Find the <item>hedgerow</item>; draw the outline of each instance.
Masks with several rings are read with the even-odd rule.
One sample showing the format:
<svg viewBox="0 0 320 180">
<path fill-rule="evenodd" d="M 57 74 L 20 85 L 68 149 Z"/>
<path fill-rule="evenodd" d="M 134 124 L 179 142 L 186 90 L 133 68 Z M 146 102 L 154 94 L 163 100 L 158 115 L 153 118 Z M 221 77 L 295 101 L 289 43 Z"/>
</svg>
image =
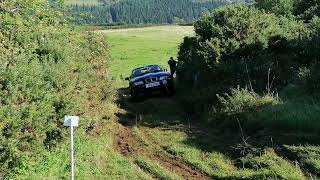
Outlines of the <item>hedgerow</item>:
<svg viewBox="0 0 320 180">
<path fill-rule="evenodd" d="M 301 88 L 308 89 L 306 94 L 311 96 L 310 92 L 317 93 L 319 88 L 319 33 L 319 18 L 316 10 L 320 4 L 316 1 L 282 0 L 273 1 L 265 0 L 260 0 L 250 6 L 234 4 L 217 9 L 211 13 L 203 14 L 194 24 L 196 36 L 192 37 L 186 37 L 180 46 L 180 50 L 178 54 L 178 65 L 177 75 L 180 87 L 185 90 L 181 96 L 187 112 L 197 113 L 207 119 L 217 119 L 216 115 L 210 116 L 212 106 L 216 106 L 222 101 L 215 94 L 233 93 L 236 87 L 247 88 L 255 94 L 252 98 L 275 92 L 279 92 L 290 84 L 295 84 L 301 75 L 301 70 L 308 72 Z M 234 100 L 244 100 L 246 94 L 252 94 L 248 92 Z M 229 104 L 235 97 L 229 96 L 233 99 L 226 99 Z M 286 121 L 284 110 L 281 118 Z M 285 103 L 284 107 L 291 103 Z M 237 107 L 231 107 L 235 111 Z"/>
<path fill-rule="evenodd" d="M 108 46 L 103 36 L 94 33 L 77 31 L 69 27 L 62 12 L 52 8 L 43 0 L 5 0 L 0 2 L 0 118 L 0 175 L 8 175 L 18 168 L 28 166 L 28 156 L 35 156 L 35 148 L 50 151 L 64 141 L 67 131 L 63 126 L 63 117 L 68 114 L 81 116 L 81 128 L 94 129 L 96 124 L 112 117 L 112 113 L 108 110 L 112 107 L 114 92 L 113 87 L 108 74 L 107 67 L 109 60 Z"/>
</svg>

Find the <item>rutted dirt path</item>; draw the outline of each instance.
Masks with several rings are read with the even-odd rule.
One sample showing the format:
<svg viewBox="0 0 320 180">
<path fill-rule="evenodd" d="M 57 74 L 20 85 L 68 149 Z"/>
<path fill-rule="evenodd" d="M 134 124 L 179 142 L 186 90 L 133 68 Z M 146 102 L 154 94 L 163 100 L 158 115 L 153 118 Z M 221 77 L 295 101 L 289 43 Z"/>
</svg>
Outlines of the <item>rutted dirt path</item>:
<svg viewBox="0 0 320 180">
<path fill-rule="evenodd" d="M 168 170 L 175 173 L 179 175 L 185 179 L 212 179 L 205 174 L 194 169 L 183 162 L 178 158 L 164 154 L 163 154 L 156 150 L 152 151 L 149 146 L 139 141 L 135 136 L 133 132 L 131 127 L 125 127 L 120 124 L 118 124 L 117 130 L 114 135 L 114 141 L 113 145 L 114 149 L 121 153 L 125 157 L 129 158 L 131 156 L 133 157 L 137 155 L 146 157 L 152 160 L 157 162 Z"/>
<path fill-rule="evenodd" d="M 134 146 L 136 145 L 133 145 L 135 142 L 131 129 L 126 127 L 122 127 L 114 136 L 114 143 L 113 145 L 114 149 L 115 149 L 124 156 L 126 157 L 135 154 L 137 150 L 134 149 Z"/>
</svg>

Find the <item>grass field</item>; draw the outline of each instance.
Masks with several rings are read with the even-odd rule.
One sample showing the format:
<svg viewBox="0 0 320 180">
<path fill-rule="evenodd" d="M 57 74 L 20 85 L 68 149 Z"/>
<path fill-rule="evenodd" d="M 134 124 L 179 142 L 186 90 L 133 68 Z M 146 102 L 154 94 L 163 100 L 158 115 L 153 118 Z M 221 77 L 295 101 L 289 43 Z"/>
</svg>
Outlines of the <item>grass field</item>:
<svg viewBox="0 0 320 180">
<path fill-rule="evenodd" d="M 160 26 L 156 27 L 136 28 L 129 29 L 111 30 L 107 30 L 99 31 L 106 34 L 109 41 L 111 47 L 111 51 L 112 61 L 111 68 L 114 79 L 120 87 L 125 87 L 128 83 L 123 79 L 130 75 L 132 69 L 141 66 L 151 64 L 158 64 L 164 68 L 168 69 L 167 62 L 171 56 L 176 57 L 179 45 L 182 41 L 184 36 L 191 36 L 193 33 L 193 27 L 187 26 Z"/>
</svg>

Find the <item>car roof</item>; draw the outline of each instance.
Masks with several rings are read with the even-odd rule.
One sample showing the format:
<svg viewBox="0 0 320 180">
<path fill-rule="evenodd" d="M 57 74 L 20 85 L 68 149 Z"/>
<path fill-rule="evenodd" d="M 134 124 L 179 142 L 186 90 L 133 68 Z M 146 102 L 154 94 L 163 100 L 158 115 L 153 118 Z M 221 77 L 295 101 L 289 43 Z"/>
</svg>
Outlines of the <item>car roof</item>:
<svg viewBox="0 0 320 180">
<path fill-rule="evenodd" d="M 158 65 L 154 64 L 152 65 L 148 65 L 136 68 L 132 70 L 132 72 L 136 70 L 137 70 L 149 67 L 156 66 L 161 67 Z"/>
</svg>

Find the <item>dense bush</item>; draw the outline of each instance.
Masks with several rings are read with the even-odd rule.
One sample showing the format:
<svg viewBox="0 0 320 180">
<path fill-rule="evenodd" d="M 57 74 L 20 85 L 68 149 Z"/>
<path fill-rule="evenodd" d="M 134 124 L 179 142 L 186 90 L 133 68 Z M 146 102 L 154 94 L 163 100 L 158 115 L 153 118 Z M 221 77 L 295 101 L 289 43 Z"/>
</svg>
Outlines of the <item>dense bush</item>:
<svg viewBox="0 0 320 180">
<path fill-rule="evenodd" d="M 260 91 L 265 89 L 267 84 L 272 82 L 275 87 L 280 87 L 286 84 L 288 80 L 293 74 L 297 65 L 296 54 L 291 51 L 295 48 L 299 30 L 305 33 L 306 29 L 301 22 L 287 18 L 265 13 L 254 8 L 240 5 L 233 5 L 217 10 L 211 14 L 207 14 L 201 17 L 195 24 L 195 30 L 197 34 L 197 38 L 192 41 L 186 38 L 181 47 L 179 54 L 179 59 L 181 67 L 178 75 L 192 79 L 195 74 L 198 74 L 199 84 L 210 85 L 210 83 L 216 86 L 226 86 L 225 90 L 237 85 L 245 86 L 250 85 L 255 89 Z"/>
<path fill-rule="evenodd" d="M 44 0 L 5 0 L 0 2 L 0 95 L 1 99 L 0 106 L 0 174 L 10 173 L 15 168 L 27 165 L 28 156 L 35 156 L 40 149 L 52 150 L 63 140 L 67 132 L 63 127 L 63 118 L 66 114 L 81 115 L 81 128 L 92 127 L 102 119 L 106 119 L 111 117 L 110 109 L 113 98 L 113 89 L 106 70 L 108 62 L 108 47 L 104 38 L 94 33 L 73 31 L 69 29 L 63 18 L 63 14 L 50 8 Z"/>
<path fill-rule="evenodd" d="M 296 18 L 301 19 L 308 22 L 310 20 L 315 16 L 319 16 L 319 9 L 320 1 L 316 0 L 256 0 L 256 2 L 255 6 L 260 9 L 267 11 L 269 13 L 274 13 L 279 15 L 290 16 L 296 16 Z"/>
<path fill-rule="evenodd" d="M 318 1 L 281 0 L 277 1 L 257 0 L 253 6 L 235 5 L 229 5 L 203 15 L 194 23 L 196 37 L 186 37 L 181 45 L 178 55 L 179 67 L 177 71 L 180 86 L 188 91 L 183 93 L 189 96 L 182 95 L 183 104 L 187 105 L 187 111 L 203 115 L 213 111 L 207 108 L 221 103 L 222 98 L 217 98 L 215 94 L 233 93 L 236 86 L 247 87 L 257 93 L 250 99 L 254 99 L 259 94 L 269 94 L 280 90 L 291 83 L 295 84 L 303 69 L 307 80 L 305 88 L 313 92 L 319 92 L 319 59 L 320 55 L 319 40 L 320 28 L 316 10 L 318 6 Z M 282 107 L 287 107 L 296 110 L 295 106 L 290 104 L 278 107 L 278 117 L 283 123 L 287 123 L 288 117 Z M 210 118 L 228 114 L 228 112 L 220 111 L 215 115 L 209 114 Z M 233 100 L 243 100 L 248 96 L 240 93 L 237 99 L 231 96 Z M 305 127 L 310 126 L 299 121 L 297 116 L 294 122 Z M 237 101 L 241 105 L 245 102 L 241 101 Z M 248 117 L 236 116 L 241 119 Z M 298 116 L 302 119 L 308 118 L 306 117 Z M 292 127 L 297 125 L 291 122 Z M 266 115 L 261 119 L 267 119 Z M 309 13 L 308 18 L 304 15 Z M 229 102 L 230 98 L 224 102 Z M 219 117 L 222 119 L 227 117 Z"/>
<path fill-rule="evenodd" d="M 208 119 L 209 123 L 214 124 L 220 126 L 238 129 L 238 125 L 237 121 L 244 123 L 251 123 L 256 121 L 249 118 L 251 115 L 261 111 L 265 108 L 281 104 L 281 101 L 278 95 L 270 94 L 260 95 L 251 90 L 246 88 L 244 89 L 239 87 L 237 88 L 231 89 L 229 94 L 225 93 L 222 95 L 217 95 L 218 101 L 212 108 L 210 111 Z M 256 125 L 255 128 L 259 128 L 267 125 L 262 123 L 264 122 L 260 122 L 260 126 Z"/>
<path fill-rule="evenodd" d="M 229 96 L 229 94 L 225 94 L 224 96 L 217 95 L 220 103 L 221 103 L 221 107 L 219 111 L 220 113 L 227 114 L 234 114 L 252 111 L 258 110 L 264 106 L 273 105 L 279 104 L 280 102 L 279 98 L 276 96 L 269 94 L 262 96 L 261 96 L 254 92 L 250 90 L 237 88 L 238 89 L 231 89 L 231 92 Z"/>
<path fill-rule="evenodd" d="M 319 54 L 320 50 L 318 42 L 319 38 L 319 18 L 316 16 L 306 22 L 305 20 L 301 20 L 301 15 L 306 10 L 296 10 L 303 5 L 297 5 L 298 2 L 282 1 L 284 7 L 273 7 L 282 5 L 266 0 L 264 1 L 259 1 L 253 6 L 235 5 L 231 5 L 220 8 L 211 13 L 204 14 L 195 24 L 196 37 L 186 37 L 180 46 L 180 50 L 178 54 L 179 66 L 177 74 L 181 86 L 189 88 L 195 93 L 204 91 L 208 92 L 201 95 L 189 97 L 189 107 L 197 107 L 199 103 L 203 106 L 204 102 L 211 104 L 218 102 L 218 100 L 213 94 L 229 93 L 230 89 L 240 85 L 240 87 L 248 87 L 259 93 L 266 92 L 278 91 L 294 80 L 298 75 L 301 68 L 310 68 L 310 66 L 318 62 Z M 287 9 L 288 3 L 293 7 L 290 13 L 280 9 Z M 275 8 L 282 13 L 277 13 L 273 12 Z M 313 79 L 317 81 L 316 77 L 313 76 L 308 79 Z"/>
</svg>

